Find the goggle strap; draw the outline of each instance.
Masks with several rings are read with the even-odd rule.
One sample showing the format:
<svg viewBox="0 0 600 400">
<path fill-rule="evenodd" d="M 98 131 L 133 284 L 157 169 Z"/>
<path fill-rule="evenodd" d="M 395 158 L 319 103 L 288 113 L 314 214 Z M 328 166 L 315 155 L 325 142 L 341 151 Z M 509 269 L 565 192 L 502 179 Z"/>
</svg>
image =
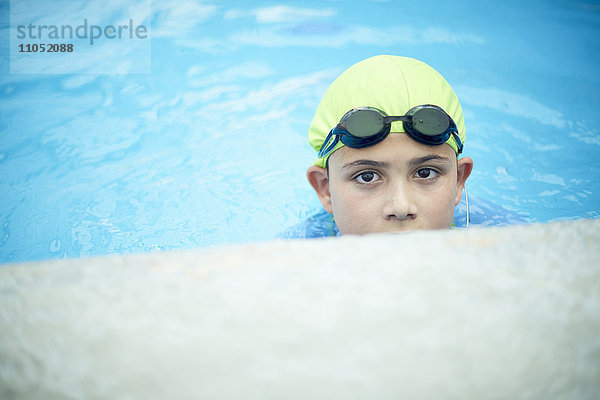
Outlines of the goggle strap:
<svg viewBox="0 0 600 400">
<path fill-rule="evenodd" d="M 463 145 L 459 135 L 457 131 L 453 130 L 452 132 L 452 136 L 454 137 L 455 142 L 457 146 L 457 154 L 463 153 L 462 152 L 463 148 Z"/>
<path fill-rule="evenodd" d="M 323 144 L 320 151 L 319 152 L 317 157 L 322 158 L 328 155 L 335 147 L 339 141 L 340 140 L 339 135 L 334 134 L 334 132 L 335 128 L 330 131 Z M 329 144 L 327 144 L 331 141 L 333 143 Z"/>
<path fill-rule="evenodd" d="M 467 187 L 467 186 L 465 181 L 464 191 L 465 189 L 466 208 L 466 228 L 468 228 L 470 224 L 470 214 L 469 203 Z"/>
</svg>

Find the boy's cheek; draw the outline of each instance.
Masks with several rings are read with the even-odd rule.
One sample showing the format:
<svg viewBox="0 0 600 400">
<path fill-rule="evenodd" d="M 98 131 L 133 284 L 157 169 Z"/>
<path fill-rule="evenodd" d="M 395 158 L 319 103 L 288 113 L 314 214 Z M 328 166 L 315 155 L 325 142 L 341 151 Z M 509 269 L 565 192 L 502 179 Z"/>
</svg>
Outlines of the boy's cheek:
<svg viewBox="0 0 600 400">
<path fill-rule="evenodd" d="M 334 217 L 339 230 L 343 234 L 354 232 L 354 226 L 360 224 L 365 217 L 364 208 L 362 203 L 357 198 L 346 192 L 340 191 L 332 194 L 332 201 Z M 363 212 L 359 212 L 358 210 L 363 210 Z"/>
</svg>

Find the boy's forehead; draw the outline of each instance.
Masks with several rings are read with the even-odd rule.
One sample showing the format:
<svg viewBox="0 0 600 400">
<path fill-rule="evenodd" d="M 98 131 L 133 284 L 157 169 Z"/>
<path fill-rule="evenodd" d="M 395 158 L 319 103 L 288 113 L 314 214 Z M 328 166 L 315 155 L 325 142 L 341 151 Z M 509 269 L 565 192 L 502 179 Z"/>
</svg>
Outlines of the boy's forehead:
<svg viewBox="0 0 600 400">
<path fill-rule="evenodd" d="M 439 159 L 446 159 L 450 161 L 457 158 L 454 151 L 449 145 L 445 144 L 437 146 L 432 146 L 419 143 L 410 138 L 406 134 L 400 133 L 392 133 L 383 141 L 373 146 L 360 149 L 355 149 L 344 146 L 333 153 L 330 158 L 336 166 L 341 167 L 360 159 L 366 159 L 388 164 L 410 163 L 412 160 L 430 156 Z"/>
</svg>

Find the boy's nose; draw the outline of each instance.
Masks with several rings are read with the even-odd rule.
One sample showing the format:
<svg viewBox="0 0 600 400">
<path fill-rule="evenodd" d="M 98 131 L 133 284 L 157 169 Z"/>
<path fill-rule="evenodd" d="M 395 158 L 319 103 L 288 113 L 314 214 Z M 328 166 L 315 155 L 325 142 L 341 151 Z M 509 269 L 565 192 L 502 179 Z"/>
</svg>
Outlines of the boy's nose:
<svg viewBox="0 0 600 400">
<path fill-rule="evenodd" d="M 390 185 L 383 209 L 383 217 L 387 220 L 394 220 L 392 219 L 400 220 L 415 219 L 417 215 L 416 205 L 410 196 L 410 192 L 405 182 L 395 182 Z"/>
</svg>

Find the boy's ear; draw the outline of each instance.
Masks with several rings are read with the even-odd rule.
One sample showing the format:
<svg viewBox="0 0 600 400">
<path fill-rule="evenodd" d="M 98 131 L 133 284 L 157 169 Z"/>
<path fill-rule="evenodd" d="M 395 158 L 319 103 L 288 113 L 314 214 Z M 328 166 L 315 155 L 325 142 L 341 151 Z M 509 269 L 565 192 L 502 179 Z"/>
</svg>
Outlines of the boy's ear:
<svg viewBox="0 0 600 400">
<path fill-rule="evenodd" d="M 331 214 L 333 213 L 331 200 L 331 196 L 329 186 L 329 181 L 327 171 L 326 169 L 313 165 L 307 169 L 307 177 L 309 182 L 314 189 L 321 203 L 327 212 Z"/>
<path fill-rule="evenodd" d="M 455 201 L 455 205 L 459 204 L 466 181 L 470 174 L 473 168 L 473 160 L 469 157 L 465 157 L 457 161 L 457 187 Z"/>
</svg>

